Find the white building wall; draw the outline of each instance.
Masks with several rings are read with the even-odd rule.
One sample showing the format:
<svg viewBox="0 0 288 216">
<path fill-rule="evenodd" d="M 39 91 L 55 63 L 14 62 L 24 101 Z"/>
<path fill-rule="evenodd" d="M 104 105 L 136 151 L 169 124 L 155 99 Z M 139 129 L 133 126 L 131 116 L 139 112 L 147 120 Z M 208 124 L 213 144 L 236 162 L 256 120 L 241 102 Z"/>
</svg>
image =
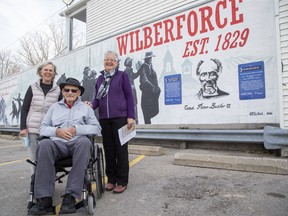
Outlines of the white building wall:
<svg viewBox="0 0 288 216">
<path fill-rule="evenodd" d="M 279 17 L 280 37 L 281 61 L 282 65 L 281 64 L 282 75 L 282 79 L 283 85 L 282 83 L 283 95 L 283 112 L 284 118 L 281 126 L 286 129 L 288 128 L 288 1 L 286 0 L 280 0 L 279 3 Z"/>
</svg>

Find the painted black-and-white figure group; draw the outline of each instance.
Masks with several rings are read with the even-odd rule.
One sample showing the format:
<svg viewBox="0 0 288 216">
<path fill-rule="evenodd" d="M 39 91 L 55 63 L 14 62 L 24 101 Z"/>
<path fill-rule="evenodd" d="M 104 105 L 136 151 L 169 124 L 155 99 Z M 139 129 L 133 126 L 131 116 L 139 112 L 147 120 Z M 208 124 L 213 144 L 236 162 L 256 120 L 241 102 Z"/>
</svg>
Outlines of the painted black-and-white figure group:
<svg viewBox="0 0 288 216">
<path fill-rule="evenodd" d="M 64 72 L 57 81 L 56 84 L 59 86 L 60 83 L 64 83 L 66 80 L 66 76 Z"/>
<path fill-rule="evenodd" d="M 151 124 L 151 118 L 155 117 L 159 112 L 159 98 L 161 91 L 161 90 L 158 85 L 157 73 L 156 72 L 153 67 L 152 61 L 152 57 L 155 57 L 152 52 L 146 52 L 145 55 L 144 62 L 140 67 L 137 72 L 138 74 L 139 72 L 140 80 L 140 90 L 142 91 L 141 100 L 141 106 L 143 114 L 145 124 Z"/>
<path fill-rule="evenodd" d="M 12 97 L 12 107 L 11 111 L 8 115 L 7 117 L 6 113 L 6 109 L 7 107 L 5 99 L 2 97 L 1 96 L 0 103 L 0 123 L 6 126 L 9 125 L 18 125 L 19 123 L 20 115 L 22 107 L 23 101 L 23 100 L 21 97 L 21 93 L 18 93 L 17 97 Z M 8 119 L 9 116 L 11 116 L 11 123 Z"/>
<path fill-rule="evenodd" d="M 95 96 L 95 85 L 97 78 L 97 73 L 95 70 L 91 70 L 89 66 L 85 66 L 82 73 L 83 73 L 83 76 L 81 82 L 81 86 L 88 90 L 86 91 L 85 91 L 81 97 L 82 101 L 93 101 L 93 100 Z M 66 78 L 66 76 L 64 72 L 57 81 L 56 84 L 58 85 L 61 83 L 65 82 Z"/>
<path fill-rule="evenodd" d="M 157 74 L 153 67 L 152 62 L 152 58 L 156 56 L 151 52 L 146 52 L 145 55 L 144 62 L 138 61 L 136 64 L 136 71 L 134 74 L 132 66 L 133 59 L 129 57 L 126 58 L 124 62 L 125 70 L 124 70 L 129 76 L 130 83 L 131 83 L 134 100 L 135 113 L 136 119 L 136 123 L 138 123 L 138 118 L 137 105 L 138 103 L 137 94 L 134 81 L 136 79 L 139 77 L 140 86 L 139 87 L 142 93 L 141 98 L 141 107 L 143 114 L 145 124 L 151 124 L 151 118 L 155 117 L 159 112 L 159 98 L 161 91 L 160 87 L 158 85 L 158 81 Z"/>
<path fill-rule="evenodd" d="M 6 109 L 6 103 L 4 99 L 5 98 L 1 98 L 0 103 L 0 122 L 1 122 L 5 125 L 9 125 L 9 123 L 7 117 L 5 113 Z"/>
<path fill-rule="evenodd" d="M 97 73 L 95 70 L 91 70 L 90 67 L 86 66 L 83 71 L 83 77 L 81 83 L 81 84 L 85 89 L 89 89 L 89 91 L 85 91 L 81 97 L 82 101 L 93 101 L 93 100 L 95 96 L 95 85 L 97 78 Z"/>
<path fill-rule="evenodd" d="M 12 110 L 10 114 L 11 116 L 11 124 L 14 125 L 12 124 L 17 124 L 18 126 L 19 122 L 19 119 L 22 108 L 23 100 L 21 97 L 21 92 L 20 94 L 19 92 L 17 97 L 13 97 L 12 106 Z M 13 121 L 16 119 L 16 122 Z M 17 101 L 17 105 L 16 103 Z"/>
<path fill-rule="evenodd" d="M 134 100 L 134 104 L 135 116 L 136 124 L 138 124 L 138 115 L 137 106 L 138 102 L 137 98 L 137 94 L 134 81 L 136 79 L 139 77 L 139 73 L 138 72 L 134 73 L 133 70 L 132 65 L 133 59 L 129 57 L 127 57 L 124 62 L 125 69 L 124 72 L 126 72 L 128 74 L 130 83 L 132 88 L 132 92 Z"/>
<path fill-rule="evenodd" d="M 19 121 L 19 115 L 15 101 L 12 101 L 12 110 L 10 114 L 11 116 L 11 122 L 12 126 L 14 123 L 14 119 L 16 118 L 16 122 L 18 125 Z"/>
</svg>

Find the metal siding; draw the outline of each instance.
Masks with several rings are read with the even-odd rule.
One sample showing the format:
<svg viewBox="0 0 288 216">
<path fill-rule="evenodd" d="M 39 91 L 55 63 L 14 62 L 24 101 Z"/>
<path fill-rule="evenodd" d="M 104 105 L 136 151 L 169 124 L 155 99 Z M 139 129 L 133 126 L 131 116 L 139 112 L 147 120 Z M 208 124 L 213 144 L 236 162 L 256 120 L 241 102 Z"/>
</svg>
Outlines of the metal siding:
<svg viewBox="0 0 288 216">
<path fill-rule="evenodd" d="M 284 11 L 288 11 L 288 4 L 287 3 L 285 4 L 280 5 L 279 11 L 280 13 Z"/>
<path fill-rule="evenodd" d="M 282 45 L 281 49 L 282 51 L 281 52 L 282 54 L 287 53 L 288 53 L 288 48 L 287 43 L 285 47 L 285 45 Z"/>
<path fill-rule="evenodd" d="M 209 2 L 214 0 L 193 0 L 195 1 L 187 0 L 182 0 L 174 1 L 176 0 L 141 1 L 129 0 L 125 1 L 121 0 L 117 0 L 113 1 L 113 4 L 107 4 L 106 1 L 98 0 L 90 0 L 87 9 L 87 44 L 91 44 L 96 42 L 110 37 L 116 34 L 132 28 L 138 26 L 151 22 L 154 20 L 159 19 L 179 11 L 187 9 L 193 7 L 193 5 L 201 3 L 202 4 Z M 113 7 L 113 11 L 109 10 Z"/>
<path fill-rule="evenodd" d="M 283 72 L 287 72 L 288 70 L 288 65 L 283 64 Z M 285 83 L 287 83 L 286 81 Z"/>
<path fill-rule="evenodd" d="M 288 72 L 283 72 L 283 77 L 287 77 L 286 78 L 288 77 Z M 283 61 L 283 63 L 284 63 L 284 62 Z"/>
<path fill-rule="evenodd" d="M 283 64 L 288 64 L 288 56 L 286 54 L 286 57 L 283 57 L 282 60 Z M 288 75 L 287 71 L 285 74 L 288 76 Z"/>
<path fill-rule="evenodd" d="M 285 89 L 283 93 L 287 95 L 288 93 L 288 89 Z"/>
<path fill-rule="evenodd" d="M 280 30 L 284 30 L 288 29 L 288 22 L 280 24 Z"/>
<path fill-rule="evenodd" d="M 288 129 L 288 1 L 286 0 L 280 0 L 279 3 L 279 13 L 280 33 L 280 43 L 281 53 L 282 71 L 282 75 L 283 83 L 282 87 L 283 95 L 283 104 L 284 124 L 284 128 Z"/>
<path fill-rule="evenodd" d="M 282 42 L 284 43 L 288 41 L 288 34 L 284 35 L 281 37 L 281 42 Z"/>
<path fill-rule="evenodd" d="M 283 37 L 287 37 L 288 33 L 288 29 L 283 29 L 281 32 L 281 40 L 282 38 Z"/>
</svg>

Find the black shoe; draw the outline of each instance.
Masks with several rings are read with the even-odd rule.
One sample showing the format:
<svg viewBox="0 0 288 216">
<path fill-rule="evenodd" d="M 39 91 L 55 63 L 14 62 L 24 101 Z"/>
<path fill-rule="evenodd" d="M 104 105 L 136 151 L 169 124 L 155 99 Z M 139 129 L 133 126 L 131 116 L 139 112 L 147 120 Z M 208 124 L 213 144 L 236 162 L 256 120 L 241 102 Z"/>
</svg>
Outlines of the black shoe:
<svg viewBox="0 0 288 216">
<path fill-rule="evenodd" d="M 74 197 L 69 194 L 65 194 L 63 197 L 62 204 L 61 203 L 60 213 L 63 214 L 67 214 L 76 212 L 76 207 L 75 205 L 76 201 L 75 197 Z"/>
<path fill-rule="evenodd" d="M 52 212 L 53 210 L 52 201 L 52 197 L 46 197 L 39 199 L 39 201 L 34 205 L 32 207 L 28 212 L 29 215 L 40 215 L 48 213 L 48 212 Z"/>
</svg>

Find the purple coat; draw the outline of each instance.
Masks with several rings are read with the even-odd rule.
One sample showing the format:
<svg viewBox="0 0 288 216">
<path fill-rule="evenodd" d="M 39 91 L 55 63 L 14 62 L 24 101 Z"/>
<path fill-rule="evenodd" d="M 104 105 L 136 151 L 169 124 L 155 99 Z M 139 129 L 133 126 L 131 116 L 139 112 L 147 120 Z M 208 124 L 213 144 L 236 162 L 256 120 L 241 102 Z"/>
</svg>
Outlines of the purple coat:
<svg viewBox="0 0 288 216">
<path fill-rule="evenodd" d="M 129 79 L 128 74 L 123 72 L 123 71 L 116 70 L 111 79 L 109 90 L 107 95 L 100 99 L 94 98 L 93 103 L 93 109 L 99 108 L 99 119 L 107 119 L 111 118 L 124 117 L 131 118 L 135 119 L 134 103 L 133 98 L 131 85 Z M 100 71 L 101 75 L 97 79 L 95 87 L 95 95 L 97 95 L 99 88 L 104 80 L 104 71 Z"/>
</svg>

